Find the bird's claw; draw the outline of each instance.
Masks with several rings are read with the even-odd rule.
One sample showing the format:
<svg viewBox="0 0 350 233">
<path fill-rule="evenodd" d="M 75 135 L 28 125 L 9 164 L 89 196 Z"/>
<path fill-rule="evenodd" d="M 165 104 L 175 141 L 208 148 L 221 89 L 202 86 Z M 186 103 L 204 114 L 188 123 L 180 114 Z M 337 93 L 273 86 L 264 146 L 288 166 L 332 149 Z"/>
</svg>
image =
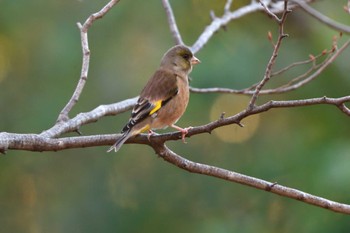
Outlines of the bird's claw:
<svg viewBox="0 0 350 233">
<path fill-rule="evenodd" d="M 181 130 L 179 131 L 182 133 L 181 138 L 183 142 L 183 143 L 187 143 L 185 140 L 185 136 L 187 135 L 189 130 L 193 128 L 194 127 L 189 126 L 191 127 L 184 128 Z"/>
<path fill-rule="evenodd" d="M 157 135 L 154 131 L 150 130 L 149 129 L 147 137 L 148 141 L 150 141 L 150 137 L 156 135 Z"/>
</svg>

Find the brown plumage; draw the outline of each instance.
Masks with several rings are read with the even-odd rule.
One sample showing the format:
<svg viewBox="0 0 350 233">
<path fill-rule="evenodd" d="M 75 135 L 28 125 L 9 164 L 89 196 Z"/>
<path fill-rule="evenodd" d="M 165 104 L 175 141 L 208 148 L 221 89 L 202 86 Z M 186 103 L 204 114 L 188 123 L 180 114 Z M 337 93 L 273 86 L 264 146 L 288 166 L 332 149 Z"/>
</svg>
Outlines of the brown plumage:
<svg viewBox="0 0 350 233">
<path fill-rule="evenodd" d="M 149 131 L 150 135 L 153 133 L 152 129 L 158 129 L 165 128 L 169 126 L 182 132 L 182 140 L 188 132 L 188 128 L 182 128 L 174 125 L 183 114 L 185 112 L 189 99 L 189 89 L 188 76 L 192 69 L 192 65 L 197 64 L 200 62 L 185 45 L 177 45 L 168 50 L 163 57 L 159 68 L 149 80 L 143 89 L 137 102 L 132 111 L 130 120 L 121 131 L 122 135 L 118 138 L 116 142 L 108 151 L 109 152 L 113 150 L 117 152 L 126 140 L 131 137 L 142 132 Z"/>
</svg>

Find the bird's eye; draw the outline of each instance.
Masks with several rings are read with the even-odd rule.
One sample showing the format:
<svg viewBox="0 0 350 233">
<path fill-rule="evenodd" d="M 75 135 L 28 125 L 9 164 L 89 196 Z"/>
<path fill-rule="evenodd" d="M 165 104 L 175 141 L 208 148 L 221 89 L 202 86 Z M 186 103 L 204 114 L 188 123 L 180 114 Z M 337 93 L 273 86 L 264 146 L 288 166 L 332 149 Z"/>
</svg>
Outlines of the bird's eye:
<svg viewBox="0 0 350 233">
<path fill-rule="evenodd" d="M 190 57 L 190 55 L 188 54 L 183 54 L 182 57 L 186 60 L 188 60 Z"/>
</svg>

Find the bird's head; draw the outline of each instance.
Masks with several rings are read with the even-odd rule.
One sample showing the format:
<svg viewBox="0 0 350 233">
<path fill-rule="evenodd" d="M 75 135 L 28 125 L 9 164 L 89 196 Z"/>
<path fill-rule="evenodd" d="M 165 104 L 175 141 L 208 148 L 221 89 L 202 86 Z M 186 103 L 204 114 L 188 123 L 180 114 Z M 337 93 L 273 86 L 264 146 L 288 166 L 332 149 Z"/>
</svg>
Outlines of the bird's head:
<svg viewBox="0 0 350 233">
<path fill-rule="evenodd" d="M 185 74 L 186 75 L 190 73 L 193 65 L 200 63 L 199 59 L 195 57 L 189 48 L 183 45 L 176 45 L 168 50 L 163 57 L 160 65 L 166 68 L 176 70 L 174 71 L 184 72 Z"/>
</svg>

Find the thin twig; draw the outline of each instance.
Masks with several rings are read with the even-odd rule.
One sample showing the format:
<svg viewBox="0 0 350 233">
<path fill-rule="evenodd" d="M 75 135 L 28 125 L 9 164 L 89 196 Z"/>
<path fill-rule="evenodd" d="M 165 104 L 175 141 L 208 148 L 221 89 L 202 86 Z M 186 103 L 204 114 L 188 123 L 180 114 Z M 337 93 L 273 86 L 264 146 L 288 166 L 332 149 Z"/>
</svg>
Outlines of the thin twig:
<svg viewBox="0 0 350 233">
<path fill-rule="evenodd" d="M 276 18 L 275 18 L 279 25 L 279 34 L 277 42 L 274 47 L 274 49 L 271 57 L 267 65 L 264 77 L 261 81 L 257 86 L 248 106 L 248 109 L 253 109 L 254 105 L 257 100 L 259 93 L 267 82 L 270 80 L 271 76 L 272 68 L 276 61 L 281 44 L 283 39 L 288 36 L 288 35 L 284 33 L 284 24 L 286 20 L 288 13 L 290 13 L 290 10 L 288 10 L 288 1 L 286 0 L 284 2 L 284 10 L 281 19 L 279 19 L 276 15 Z"/>
<path fill-rule="evenodd" d="M 250 4 L 237 9 L 233 11 L 224 11 L 224 14 L 220 17 L 215 17 L 207 27 L 203 31 L 196 41 L 191 47 L 191 50 L 195 53 L 202 49 L 205 44 L 207 44 L 211 37 L 218 31 L 223 28 L 230 22 L 234 20 L 242 17 L 254 12 L 264 10 L 263 6 L 259 2 L 252 0 Z M 275 14 L 278 13 L 282 13 L 284 10 L 284 6 L 280 7 L 280 4 L 274 4 L 274 7 L 270 11 Z M 269 5 L 273 1 L 266 1 L 265 5 Z M 290 6 L 290 10 L 298 5 L 296 4 L 292 5 L 294 6 Z M 306 0 L 307 3 L 312 0 Z"/>
<path fill-rule="evenodd" d="M 263 1 L 259 0 L 258 1 L 262 6 L 267 14 L 273 18 L 278 22 L 280 21 L 280 20 L 277 15 L 270 11 L 270 10 Z"/>
<path fill-rule="evenodd" d="M 225 6 L 224 5 L 224 10 L 225 12 L 229 12 L 232 4 L 233 0 L 227 0 Z"/>
<path fill-rule="evenodd" d="M 319 64 L 316 64 L 315 61 L 316 60 L 310 61 L 313 62 L 313 66 L 310 67 L 307 71 L 300 75 L 294 78 L 290 81 L 287 83 L 276 88 L 273 89 L 276 90 L 276 94 L 277 93 L 282 90 L 283 90 L 288 87 L 292 86 L 306 79 L 310 76 L 312 72 L 318 69 L 324 65 L 331 57 L 330 55 L 328 58 Z M 271 78 L 272 77 L 275 75 L 271 74 Z M 285 70 L 282 72 L 286 71 L 288 70 Z M 281 69 L 280 71 L 282 71 Z"/>
<path fill-rule="evenodd" d="M 162 0 L 163 6 L 165 10 L 168 19 L 168 23 L 170 28 L 171 33 L 176 44 L 184 44 L 183 39 L 182 41 L 181 35 L 178 29 L 176 22 L 175 17 L 170 4 L 169 1 L 170 0 Z"/>
<path fill-rule="evenodd" d="M 209 40 L 214 34 L 216 32 L 233 20 L 239 18 L 248 14 L 262 9 L 262 6 L 257 3 L 253 2 L 249 5 L 245 6 L 238 9 L 233 12 L 225 12 L 223 16 L 219 18 L 220 17 L 216 17 L 205 29 L 202 33 L 198 38 L 196 42 L 191 46 L 191 50 L 195 53 L 197 53 Z"/>
<path fill-rule="evenodd" d="M 69 113 L 78 101 L 81 94 L 85 85 L 88 75 L 90 56 L 90 51 L 88 43 L 88 36 L 87 34 L 88 30 L 92 25 L 94 21 L 101 18 L 116 4 L 121 0 L 111 0 L 108 4 L 103 7 L 100 11 L 90 15 L 82 26 L 81 23 L 77 23 L 81 36 L 81 42 L 83 57 L 81 72 L 80 78 L 77 85 L 75 90 L 72 96 L 66 105 L 61 111 L 57 119 L 57 123 L 61 123 L 67 121 L 69 118 Z"/>
<path fill-rule="evenodd" d="M 301 10 L 302 9 L 310 15 L 321 22 L 322 23 L 332 28 L 345 33 L 350 34 L 350 27 L 346 25 L 340 23 L 324 15 L 318 11 L 309 6 L 309 5 L 302 0 L 290 0 L 300 6 Z"/>
<path fill-rule="evenodd" d="M 307 78 L 291 86 L 290 86 L 283 88 L 277 89 L 279 93 L 294 90 L 300 88 L 300 87 L 305 85 L 310 82 L 316 78 L 333 62 L 350 44 L 350 39 L 344 43 L 342 47 L 337 50 L 329 59 L 325 60 L 325 62 L 312 74 Z M 266 93 L 270 94 L 274 92 L 275 91 L 270 90 L 266 90 Z"/>
<path fill-rule="evenodd" d="M 279 70 L 272 73 L 271 72 L 271 77 L 279 75 L 295 67 L 311 63 L 315 63 L 317 59 L 325 55 L 323 52 L 321 54 L 317 55 L 312 59 L 310 58 L 306 60 L 296 62 L 292 63 L 285 67 Z M 318 68 L 318 65 L 314 65 L 310 68 Z M 332 50 L 331 52 L 328 53 L 332 53 Z"/>
<path fill-rule="evenodd" d="M 260 90 L 259 95 L 278 94 L 287 92 L 292 91 L 301 87 L 309 83 L 316 78 L 331 64 L 349 47 L 350 43 L 350 38 L 337 50 L 328 58 L 321 63 L 317 65 L 317 70 L 309 76 L 302 80 L 295 80 L 299 77 L 293 80 L 293 85 L 283 85 L 279 87 L 271 89 Z M 252 86 L 244 89 L 236 90 L 238 89 L 222 88 L 218 87 L 206 88 L 198 88 L 192 87 L 190 88 L 191 92 L 204 94 L 205 93 L 219 93 L 234 94 L 253 95 L 255 91 L 251 90 L 258 85 L 252 85 Z M 290 66 L 288 66 L 279 71 L 278 70 L 278 74 L 285 71 L 293 66 L 301 64 L 307 63 L 310 60 L 299 62 L 294 63 Z"/>
</svg>

